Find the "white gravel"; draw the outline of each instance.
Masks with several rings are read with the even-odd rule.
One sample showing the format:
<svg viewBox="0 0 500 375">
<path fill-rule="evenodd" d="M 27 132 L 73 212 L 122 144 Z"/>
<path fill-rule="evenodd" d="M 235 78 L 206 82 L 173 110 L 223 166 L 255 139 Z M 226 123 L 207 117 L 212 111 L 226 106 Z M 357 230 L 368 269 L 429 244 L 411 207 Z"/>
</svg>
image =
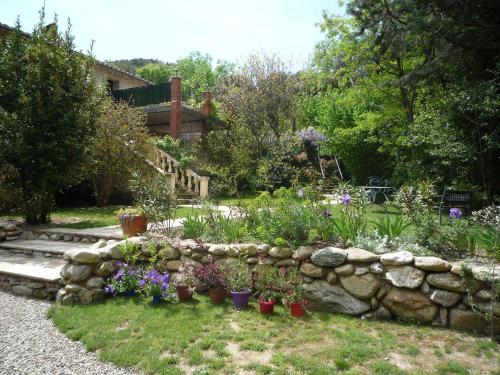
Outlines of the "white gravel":
<svg viewBox="0 0 500 375">
<path fill-rule="evenodd" d="M 71 340 L 58 330 L 46 316 L 50 303 L 16 296 L 0 291 L 0 375 L 27 374 L 31 375 L 40 374 L 47 375 L 72 374 L 126 375 L 137 374 L 127 369 L 121 369 L 109 363 L 99 361 L 95 353 L 86 352 L 82 344 Z"/>
</svg>

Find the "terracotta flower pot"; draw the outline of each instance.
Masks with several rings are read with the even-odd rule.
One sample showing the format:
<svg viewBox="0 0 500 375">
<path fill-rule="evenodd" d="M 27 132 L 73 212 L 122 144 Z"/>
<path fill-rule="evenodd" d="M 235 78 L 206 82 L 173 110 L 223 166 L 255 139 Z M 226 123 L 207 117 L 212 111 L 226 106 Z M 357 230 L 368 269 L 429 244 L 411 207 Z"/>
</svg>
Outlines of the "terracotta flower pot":
<svg viewBox="0 0 500 375">
<path fill-rule="evenodd" d="M 179 301 L 184 302 L 191 301 L 192 299 L 192 292 L 190 292 L 189 288 L 184 286 L 177 286 L 176 288 Z"/>
<path fill-rule="evenodd" d="M 305 303 L 303 302 L 293 302 L 289 303 L 291 314 L 294 317 L 300 317 L 304 316 L 306 312 L 305 307 Z"/>
<path fill-rule="evenodd" d="M 272 314 L 274 313 L 274 309 L 275 301 L 273 300 L 264 300 L 260 299 L 258 300 L 259 304 L 259 309 L 261 314 Z"/>
<path fill-rule="evenodd" d="M 226 294 L 226 290 L 224 289 L 216 288 L 210 288 L 209 291 L 210 301 L 211 299 L 212 304 L 216 305 L 217 304 L 223 304 L 225 301 Z"/>
<path fill-rule="evenodd" d="M 147 217 L 143 215 L 130 215 L 124 214 L 119 216 L 119 220 L 123 233 L 123 235 L 129 237 L 144 233 L 147 231 Z"/>
</svg>

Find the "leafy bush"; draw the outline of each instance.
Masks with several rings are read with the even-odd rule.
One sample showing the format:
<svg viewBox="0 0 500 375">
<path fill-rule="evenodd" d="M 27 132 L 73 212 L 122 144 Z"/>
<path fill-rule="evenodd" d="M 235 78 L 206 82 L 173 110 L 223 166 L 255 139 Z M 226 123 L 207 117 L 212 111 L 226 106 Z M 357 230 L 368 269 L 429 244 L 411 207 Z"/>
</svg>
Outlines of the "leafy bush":
<svg viewBox="0 0 500 375">
<path fill-rule="evenodd" d="M 220 265 L 216 264 L 207 264 L 196 270 L 196 276 L 205 287 L 209 288 L 220 289 L 224 289 L 228 287 L 228 282 Z"/>
<path fill-rule="evenodd" d="M 266 193 L 261 194 L 245 211 L 247 221 L 250 232 L 257 238 L 266 243 L 273 243 L 278 238 L 282 238 L 292 245 L 297 246 L 311 241 L 310 234 L 310 230 L 316 227 L 320 217 L 318 217 L 318 208 L 311 202 L 307 200 L 299 200 L 293 189 L 284 190 L 279 188 L 274 195 L 275 199 L 271 199 L 270 195 Z"/>
<path fill-rule="evenodd" d="M 474 256 L 478 249 L 478 241 L 477 230 L 466 220 L 454 219 L 456 220 L 451 220 L 450 224 L 442 227 L 437 237 L 435 247 L 442 251 L 447 251 L 451 253 L 451 255 L 463 255 L 468 254 Z"/>
<path fill-rule="evenodd" d="M 231 289 L 232 290 L 240 292 L 245 290 L 251 288 L 252 284 L 252 276 L 247 264 L 242 260 L 238 260 L 234 262 L 228 262 L 223 268 L 224 273 L 228 282 L 228 284 Z"/>
<path fill-rule="evenodd" d="M 282 275 L 280 275 L 278 268 L 270 265 L 259 265 L 255 268 L 254 277 L 254 284 L 256 289 L 259 293 L 259 299 L 265 300 L 267 301 L 271 300 L 276 301 L 281 299 L 283 295 L 284 287 L 284 281 Z"/>
<path fill-rule="evenodd" d="M 279 270 L 284 276 L 284 287 L 286 291 L 284 297 L 284 301 L 287 303 L 304 303 L 305 297 L 305 292 L 303 286 L 303 279 L 298 268 L 292 267 L 286 270 Z"/>
<path fill-rule="evenodd" d="M 176 200 L 175 195 L 170 186 L 170 175 L 157 174 L 147 179 L 135 177 L 133 181 L 133 188 L 135 195 L 135 200 L 138 207 L 148 218 L 153 229 L 168 235 L 171 233 L 173 221 L 176 209 Z"/>
<path fill-rule="evenodd" d="M 147 174 L 153 171 L 150 165 L 146 164 L 146 159 L 150 157 L 153 149 L 153 142 L 146 124 L 147 116 L 142 110 L 128 106 L 126 102 L 115 102 L 110 98 L 106 97 L 102 104 L 101 112 L 95 124 L 96 132 L 90 150 L 90 161 L 86 164 L 85 171 L 91 181 L 98 206 L 105 206 L 108 202 L 111 193 L 115 191 L 124 191 L 127 187 L 133 173 Z"/>
</svg>

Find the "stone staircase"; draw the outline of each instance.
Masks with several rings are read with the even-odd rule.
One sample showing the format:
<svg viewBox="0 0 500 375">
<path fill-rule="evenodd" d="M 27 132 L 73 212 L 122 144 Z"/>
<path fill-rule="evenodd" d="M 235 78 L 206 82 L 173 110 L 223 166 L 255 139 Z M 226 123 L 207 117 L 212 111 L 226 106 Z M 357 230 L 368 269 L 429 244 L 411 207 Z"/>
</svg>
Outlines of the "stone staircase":
<svg viewBox="0 0 500 375">
<path fill-rule="evenodd" d="M 178 197 L 184 195 L 179 199 L 184 199 L 184 203 L 177 202 L 180 204 L 192 204 L 193 199 L 204 198 L 208 197 L 208 191 L 209 177 L 200 175 L 191 169 L 182 165 L 180 162 L 170 155 L 159 149 L 155 149 L 155 156 L 154 161 L 147 161 L 159 172 L 166 175 L 170 175 L 172 189 L 178 193 Z M 189 199 L 190 203 L 186 203 L 185 199 Z"/>
<path fill-rule="evenodd" d="M 65 251 L 73 249 L 90 249 L 97 241 L 109 243 L 124 239 L 118 226 L 102 228 L 82 229 L 57 228 L 51 227 L 39 229 L 28 228 L 15 238 L 0 242 L 0 289 L 9 291 L 16 294 L 28 297 L 44 299 L 53 299 L 59 289 L 63 287 L 60 272 L 66 262 L 63 258 Z"/>
</svg>

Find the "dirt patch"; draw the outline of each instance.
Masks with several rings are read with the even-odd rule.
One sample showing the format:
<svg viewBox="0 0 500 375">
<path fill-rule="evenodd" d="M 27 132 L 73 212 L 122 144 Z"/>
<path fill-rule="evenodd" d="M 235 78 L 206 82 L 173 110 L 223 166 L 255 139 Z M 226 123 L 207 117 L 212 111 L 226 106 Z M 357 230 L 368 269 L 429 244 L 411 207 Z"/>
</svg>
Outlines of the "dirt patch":
<svg viewBox="0 0 500 375">
<path fill-rule="evenodd" d="M 229 319 L 229 325 L 232 330 L 237 333 L 241 330 L 241 328 L 237 322 L 231 319 L 230 321 Z"/>
<path fill-rule="evenodd" d="M 498 364 L 495 359 L 488 360 L 484 356 L 478 357 L 470 353 L 459 350 L 456 345 L 452 346 L 454 350 L 450 353 L 445 353 L 444 348 L 450 344 L 442 340 L 428 340 L 419 342 L 415 339 L 414 344 L 419 350 L 419 354 L 413 356 L 405 353 L 393 352 L 388 355 L 388 359 L 390 363 L 405 371 L 414 371 L 416 370 L 432 372 L 442 363 L 453 361 L 466 368 L 477 370 L 478 373 L 491 373 L 492 370 L 498 369 Z M 437 356 L 435 350 L 440 350 L 444 356 Z M 474 340 L 467 340 L 473 345 Z M 464 347 L 469 348 L 470 344 Z M 406 350 L 402 347 L 401 351 Z"/>
<path fill-rule="evenodd" d="M 389 363 L 390 363 L 405 371 L 410 371 L 415 369 L 415 366 L 409 362 L 409 358 L 406 356 L 402 354 L 398 353 L 390 353 L 388 357 L 387 356 Z"/>
<path fill-rule="evenodd" d="M 126 320 L 120 324 L 116 329 L 116 331 L 122 331 L 127 329 L 129 324 L 129 322 L 130 321 Z"/>
<path fill-rule="evenodd" d="M 229 342 L 226 348 L 230 354 L 232 358 L 234 363 L 240 367 L 244 367 L 250 364 L 254 364 L 267 365 L 269 364 L 273 354 L 269 349 L 263 352 L 245 350 L 245 351 L 240 350 L 239 344 L 233 342 Z"/>
<path fill-rule="evenodd" d="M 300 355 L 313 355 L 319 349 L 327 347 L 333 350 L 335 346 L 335 342 L 332 340 L 328 340 L 326 339 L 322 341 L 317 341 L 305 342 L 295 347 L 283 348 L 285 353 L 291 355 L 297 354 Z"/>
</svg>

